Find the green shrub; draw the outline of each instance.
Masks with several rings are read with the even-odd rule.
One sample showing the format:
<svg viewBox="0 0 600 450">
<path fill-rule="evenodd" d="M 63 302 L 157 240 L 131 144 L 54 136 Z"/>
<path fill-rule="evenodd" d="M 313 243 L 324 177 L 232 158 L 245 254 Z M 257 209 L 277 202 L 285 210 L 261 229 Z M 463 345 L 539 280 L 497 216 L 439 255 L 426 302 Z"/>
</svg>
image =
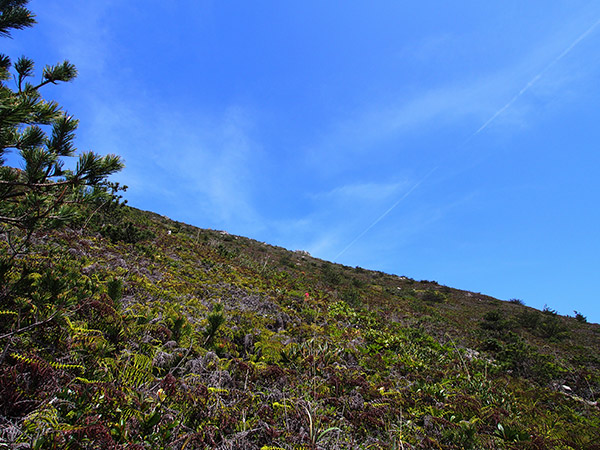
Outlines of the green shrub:
<svg viewBox="0 0 600 450">
<path fill-rule="evenodd" d="M 509 325 L 508 321 L 504 320 L 502 315 L 500 311 L 494 310 L 486 313 L 483 317 L 483 319 L 480 323 L 480 327 L 485 330 L 501 331 L 509 329 Z"/>
<path fill-rule="evenodd" d="M 482 343 L 480 348 L 485 351 L 498 352 L 502 350 L 503 346 L 502 342 L 497 339 L 493 338 L 488 338 Z"/>
<path fill-rule="evenodd" d="M 524 328 L 532 330 L 537 327 L 541 320 L 541 316 L 539 312 L 535 311 L 527 311 L 522 312 L 516 316 L 516 320 L 519 325 Z"/>
<path fill-rule="evenodd" d="M 295 264 L 290 253 L 286 253 L 280 257 L 279 261 L 280 265 L 285 266 L 292 268 L 294 268 Z"/>
<path fill-rule="evenodd" d="M 541 337 L 546 339 L 555 340 L 559 340 L 563 339 L 567 336 L 568 332 L 566 327 L 561 321 L 559 317 L 551 315 L 544 318 L 538 325 L 535 330 L 536 334 Z"/>
<path fill-rule="evenodd" d="M 205 332 L 206 339 L 205 340 L 205 345 L 210 345 L 214 339 L 215 335 L 221 326 L 226 321 L 225 316 L 223 312 L 223 306 L 220 302 L 214 305 L 212 312 L 208 314 L 206 318 L 208 323 Z"/>
<path fill-rule="evenodd" d="M 542 385 L 564 374 L 564 370 L 553 362 L 553 358 L 542 354 L 513 333 L 511 333 L 511 342 L 504 346 L 496 355 L 497 360 L 507 369 L 513 371 L 516 375 L 524 377 Z"/>
<path fill-rule="evenodd" d="M 365 287 L 367 283 L 361 279 L 359 278 L 353 277 L 352 280 L 352 285 L 357 288 L 361 288 Z"/>
<path fill-rule="evenodd" d="M 122 241 L 123 242 L 133 244 L 145 240 L 152 239 L 156 236 L 152 231 L 138 227 L 130 221 L 116 224 L 105 224 L 100 231 L 101 234 L 114 242 Z"/>
<path fill-rule="evenodd" d="M 496 310 L 494 311 L 490 311 L 483 316 L 483 319 L 487 322 L 496 322 L 500 321 L 502 317 L 500 312 Z"/>
<path fill-rule="evenodd" d="M 342 280 L 342 275 L 334 268 L 332 264 L 324 264 L 322 267 L 322 275 L 323 281 L 329 284 L 336 285 L 340 284 Z"/>
<path fill-rule="evenodd" d="M 430 289 L 429 289 L 423 293 L 421 297 L 423 301 L 434 303 L 441 303 L 445 301 L 446 296 L 440 292 Z"/>
<path fill-rule="evenodd" d="M 112 299 L 115 304 L 118 305 L 123 295 L 123 283 L 121 279 L 117 278 L 113 278 L 106 283 L 107 292 L 108 296 Z"/>
<path fill-rule="evenodd" d="M 356 307 L 360 306 L 362 302 L 361 298 L 360 293 L 359 291 L 355 289 L 350 288 L 345 290 L 344 290 L 341 296 L 342 300 L 347 304 L 352 307 Z"/>
</svg>

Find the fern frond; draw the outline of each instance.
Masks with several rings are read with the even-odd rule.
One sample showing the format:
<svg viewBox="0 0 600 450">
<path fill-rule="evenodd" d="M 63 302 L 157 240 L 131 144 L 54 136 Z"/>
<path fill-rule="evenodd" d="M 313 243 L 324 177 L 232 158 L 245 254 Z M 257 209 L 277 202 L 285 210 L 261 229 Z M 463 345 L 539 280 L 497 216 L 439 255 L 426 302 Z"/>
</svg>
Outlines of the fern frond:
<svg viewBox="0 0 600 450">
<path fill-rule="evenodd" d="M 229 395 L 229 390 L 227 389 L 220 388 L 208 387 L 208 391 L 212 393 L 220 394 L 225 395 Z"/>
<path fill-rule="evenodd" d="M 134 416 L 138 416 L 140 414 L 139 411 L 134 408 L 130 406 L 126 406 L 122 408 L 121 418 L 125 421 L 129 419 Z"/>
<path fill-rule="evenodd" d="M 59 417 L 58 412 L 54 406 L 50 404 L 46 404 L 43 408 L 32 412 L 26 416 L 23 423 L 25 430 L 29 433 L 37 432 L 41 431 L 40 428 L 47 430 L 48 429 L 56 429 L 59 424 Z"/>
<path fill-rule="evenodd" d="M 85 384 L 93 384 L 100 383 L 100 381 L 94 380 L 89 380 L 85 378 L 81 377 L 75 377 L 74 379 L 75 381 L 79 381 Z"/>
<path fill-rule="evenodd" d="M 102 331 L 94 329 L 90 329 L 86 327 L 79 327 L 74 325 L 68 317 L 64 317 L 70 330 L 76 332 L 76 333 L 91 334 L 102 334 Z"/>
<path fill-rule="evenodd" d="M 32 448 L 45 448 L 40 446 L 48 442 L 45 437 L 50 436 L 55 433 L 73 432 L 82 429 L 83 427 L 66 423 L 60 421 L 59 412 L 51 402 L 42 406 L 41 408 L 30 413 L 24 418 L 23 425 L 23 430 L 31 436 L 35 436 L 33 440 L 34 443 Z"/>
<path fill-rule="evenodd" d="M 122 383 L 129 386 L 138 387 L 154 379 L 152 372 L 152 360 L 147 356 L 140 354 L 134 354 L 121 374 L 121 379 Z"/>
<path fill-rule="evenodd" d="M 70 364 L 54 362 L 48 362 L 53 368 L 61 370 L 74 369 L 79 369 L 83 371 L 85 371 L 85 367 L 83 365 L 77 364 Z"/>
<path fill-rule="evenodd" d="M 24 356 L 13 352 L 13 353 L 10 354 L 11 357 L 19 361 L 29 364 L 33 364 L 34 362 L 38 362 L 36 359 L 29 357 Z"/>
<path fill-rule="evenodd" d="M 24 363 L 29 364 L 41 363 L 49 366 L 55 369 L 61 370 L 76 369 L 85 370 L 84 366 L 77 364 L 69 364 L 50 361 L 47 361 L 39 357 L 35 356 L 28 357 L 14 352 L 9 355 L 13 358 Z"/>
<path fill-rule="evenodd" d="M 102 377 L 106 382 L 111 382 L 115 381 L 117 375 L 119 370 L 119 366 L 115 358 L 106 357 L 99 360 L 98 364 L 101 369 L 103 374 Z"/>
</svg>

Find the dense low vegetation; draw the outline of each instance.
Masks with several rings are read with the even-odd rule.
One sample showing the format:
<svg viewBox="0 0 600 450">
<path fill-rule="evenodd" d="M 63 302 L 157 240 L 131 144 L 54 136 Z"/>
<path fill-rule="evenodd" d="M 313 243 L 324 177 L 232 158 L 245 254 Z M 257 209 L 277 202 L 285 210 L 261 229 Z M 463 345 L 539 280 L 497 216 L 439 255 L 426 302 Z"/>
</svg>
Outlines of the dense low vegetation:
<svg viewBox="0 0 600 450">
<path fill-rule="evenodd" d="M 29 252 L 11 259 L 9 246 L 1 240 L 0 293 L 0 448 L 169 448 L 274 449 L 361 448 L 368 449 L 453 448 L 599 449 L 600 413 L 597 404 L 600 389 L 599 326 L 580 319 L 559 316 L 552 310 L 537 311 L 517 301 L 507 302 L 422 281 L 338 265 L 223 232 L 198 229 L 160 216 L 115 204 L 105 213 L 60 231 L 32 233 Z"/>
</svg>

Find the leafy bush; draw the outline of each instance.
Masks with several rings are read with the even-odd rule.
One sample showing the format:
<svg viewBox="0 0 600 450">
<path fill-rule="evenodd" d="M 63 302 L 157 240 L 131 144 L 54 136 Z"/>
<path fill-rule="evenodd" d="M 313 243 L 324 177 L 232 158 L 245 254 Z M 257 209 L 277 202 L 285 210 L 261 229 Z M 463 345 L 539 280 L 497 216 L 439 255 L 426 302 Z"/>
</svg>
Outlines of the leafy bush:
<svg viewBox="0 0 600 450">
<path fill-rule="evenodd" d="M 323 281 L 329 284 L 333 285 L 337 285 L 341 283 L 342 279 L 342 275 L 336 270 L 332 264 L 327 263 L 322 265 L 322 277 Z"/>
<path fill-rule="evenodd" d="M 355 277 L 353 277 L 352 280 L 352 285 L 357 288 L 364 288 L 367 284 L 366 282 L 359 278 Z"/>
<path fill-rule="evenodd" d="M 500 311 L 496 310 L 492 311 L 490 311 L 483 316 L 483 319 L 487 322 L 499 322 L 502 318 Z"/>
<path fill-rule="evenodd" d="M 560 318 L 554 315 L 549 315 L 539 322 L 535 330 L 536 334 L 543 338 L 554 340 L 559 340 L 563 339 L 568 336 L 568 331 L 567 327 L 563 324 Z"/>
<path fill-rule="evenodd" d="M 118 278 L 113 278 L 106 283 L 107 292 L 108 296 L 117 304 L 119 303 L 122 298 L 123 294 L 123 281 Z"/>
<path fill-rule="evenodd" d="M 213 311 L 207 315 L 206 319 L 208 323 L 205 332 L 205 345 L 210 345 L 213 341 L 219 328 L 224 324 L 226 320 L 223 310 L 223 305 L 220 303 L 216 303 L 213 308 Z"/>
<path fill-rule="evenodd" d="M 358 307 L 362 304 L 360 292 L 356 289 L 348 288 L 343 291 L 341 296 L 342 300 L 350 306 L 354 307 Z"/>
<path fill-rule="evenodd" d="M 122 223 L 112 224 L 105 224 L 100 231 L 101 234 L 114 242 L 122 241 L 123 242 L 133 244 L 146 240 L 155 238 L 155 234 L 150 230 L 138 227 L 132 222 L 126 221 Z"/>
<path fill-rule="evenodd" d="M 444 294 L 438 291 L 431 289 L 429 289 L 423 293 L 421 297 L 422 300 L 427 302 L 434 303 L 441 303 L 445 301 L 446 297 Z"/>
<path fill-rule="evenodd" d="M 512 341 L 503 347 L 496 355 L 497 359 L 503 364 L 503 366 L 517 375 L 527 378 L 540 384 L 544 384 L 555 378 L 562 373 L 562 369 L 554 364 L 548 356 L 541 354 L 517 336 L 512 336 Z"/>
<path fill-rule="evenodd" d="M 286 253 L 280 257 L 279 260 L 280 265 L 292 268 L 294 268 L 296 265 L 290 253 Z"/>
<path fill-rule="evenodd" d="M 493 352 L 498 352 L 502 350 L 503 349 L 503 345 L 501 341 L 497 339 L 493 338 L 487 338 L 480 346 L 481 350 Z"/>
<path fill-rule="evenodd" d="M 531 311 L 527 310 L 520 313 L 516 316 L 516 320 L 518 324 L 524 328 L 532 330 L 536 328 L 539 324 L 542 318 L 540 313 L 536 311 L 531 310 Z"/>
<path fill-rule="evenodd" d="M 503 316 L 501 312 L 497 310 L 492 310 L 494 311 L 490 311 L 483 316 L 483 319 L 480 323 L 480 327 L 485 330 L 502 331 L 508 330 L 509 326 L 509 322 L 503 318 Z"/>
</svg>

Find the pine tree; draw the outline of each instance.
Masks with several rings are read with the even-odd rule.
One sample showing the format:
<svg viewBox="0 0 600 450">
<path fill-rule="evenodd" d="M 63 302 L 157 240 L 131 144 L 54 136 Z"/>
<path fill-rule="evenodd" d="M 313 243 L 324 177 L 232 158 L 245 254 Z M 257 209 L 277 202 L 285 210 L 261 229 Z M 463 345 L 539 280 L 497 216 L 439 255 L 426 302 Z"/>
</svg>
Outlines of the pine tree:
<svg viewBox="0 0 600 450">
<path fill-rule="evenodd" d="M 64 169 L 65 158 L 75 156 L 74 139 L 78 121 L 67 113 L 54 101 L 46 101 L 39 92 L 46 85 L 72 81 L 78 75 L 75 66 L 68 61 L 43 68 L 42 81 L 35 85 L 28 82 L 34 74 L 34 61 L 22 56 L 13 64 L 8 56 L 0 53 L 0 227 L 14 252 L 22 250 L 35 230 L 57 227 L 73 221 L 81 209 L 81 205 L 101 195 L 111 195 L 112 184 L 107 181 L 106 177 L 124 168 L 120 157 L 110 154 L 103 157 L 91 152 L 80 153 L 75 170 Z M 26 7 L 29 0 L 0 0 L 0 36 L 11 37 L 10 31 L 31 27 L 35 22 L 34 15 Z M 7 166 L 5 158 L 7 151 L 16 151 L 22 160 L 21 168 Z"/>
<path fill-rule="evenodd" d="M 0 36 L 6 36 L 10 37 L 9 29 L 21 29 L 32 26 L 35 22 L 33 14 L 25 6 L 29 0 L 0 0 Z"/>
</svg>

